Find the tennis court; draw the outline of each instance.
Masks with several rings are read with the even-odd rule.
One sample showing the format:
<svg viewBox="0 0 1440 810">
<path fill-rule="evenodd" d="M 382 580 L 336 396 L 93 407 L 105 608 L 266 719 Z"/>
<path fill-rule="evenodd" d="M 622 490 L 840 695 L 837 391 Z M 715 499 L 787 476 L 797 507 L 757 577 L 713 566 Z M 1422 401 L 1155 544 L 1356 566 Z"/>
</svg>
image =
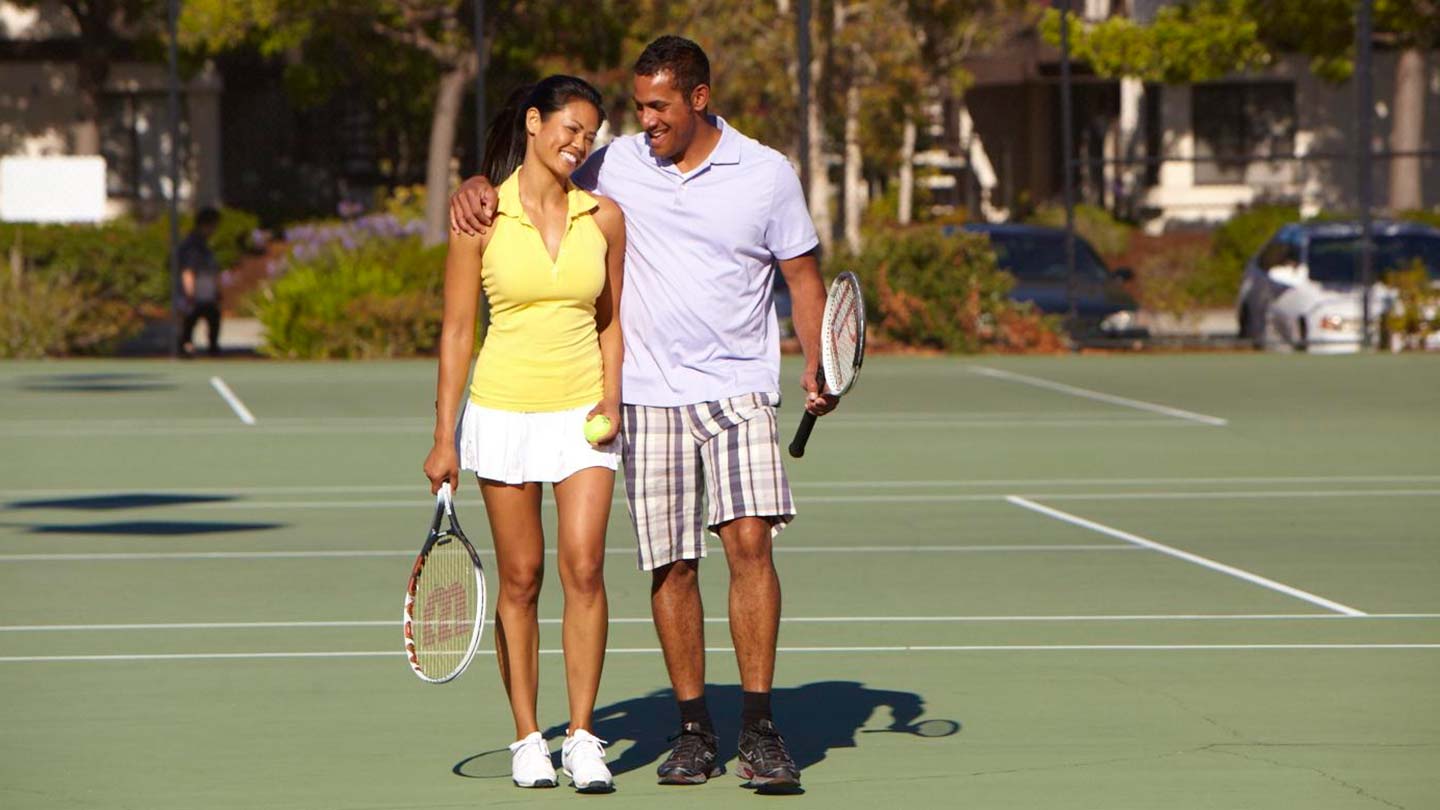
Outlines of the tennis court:
<svg viewBox="0 0 1440 810">
<path fill-rule="evenodd" d="M 1222 355 L 951 359 L 873 357 L 843 409 L 819 424 L 805 460 L 790 463 L 802 514 L 776 548 L 785 596 L 776 716 L 804 773 L 804 797 L 749 797 L 732 775 L 698 788 L 661 788 L 653 776 L 676 720 L 621 502 L 612 517 L 608 578 L 613 623 L 596 733 L 610 742 L 618 793 L 588 800 L 646 807 L 788 800 L 832 807 L 1143 808 L 1434 808 L 1440 797 L 1440 357 L 1334 357 Z M 507 780 L 512 726 L 491 655 L 483 654 L 457 683 L 436 687 L 416 681 L 400 653 L 399 615 L 406 576 L 432 506 L 420 468 L 430 438 L 432 362 L 321 364 L 100 361 L 0 364 L 0 806 L 7 808 L 436 808 L 581 802 L 571 790 L 517 791 Z M 726 627 L 724 558 L 714 553 L 704 573 L 712 707 L 731 757 L 740 702 Z M 542 602 L 542 720 L 564 733 L 558 580 L 550 569 Z M 489 538 L 477 491 L 464 487 L 458 514 L 482 554 Z M 781 409 L 788 433 L 800 416 L 794 405 Z"/>
</svg>

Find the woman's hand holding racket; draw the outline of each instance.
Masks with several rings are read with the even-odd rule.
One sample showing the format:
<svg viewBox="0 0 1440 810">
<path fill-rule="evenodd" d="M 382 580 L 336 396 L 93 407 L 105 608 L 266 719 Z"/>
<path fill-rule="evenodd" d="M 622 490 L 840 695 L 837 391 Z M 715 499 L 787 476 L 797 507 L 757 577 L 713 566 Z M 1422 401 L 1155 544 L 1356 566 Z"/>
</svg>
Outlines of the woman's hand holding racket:
<svg viewBox="0 0 1440 810">
<path fill-rule="evenodd" d="M 458 677 L 473 659 L 481 637 L 486 607 L 486 590 L 483 569 L 477 553 L 464 534 L 455 516 L 450 483 L 440 483 L 429 531 L 411 570 L 404 601 L 403 624 L 404 649 L 413 671 L 421 680 L 431 683 L 444 683 Z"/>
<path fill-rule="evenodd" d="M 426 458 L 423 467 L 424 473 L 431 483 L 431 495 L 438 495 L 442 486 L 448 484 L 452 492 L 459 488 L 459 462 L 458 453 L 453 440 L 436 442 Z"/>
</svg>

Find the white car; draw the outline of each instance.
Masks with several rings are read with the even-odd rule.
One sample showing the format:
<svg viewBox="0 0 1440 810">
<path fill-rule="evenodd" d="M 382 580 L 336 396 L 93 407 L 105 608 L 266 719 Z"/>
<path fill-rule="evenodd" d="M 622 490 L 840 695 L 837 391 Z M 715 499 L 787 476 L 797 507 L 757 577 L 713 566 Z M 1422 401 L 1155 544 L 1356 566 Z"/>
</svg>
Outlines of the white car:
<svg viewBox="0 0 1440 810">
<path fill-rule="evenodd" d="M 1239 336 L 1250 339 L 1257 348 L 1292 348 L 1318 353 L 1357 352 L 1362 344 L 1364 289 L 1359 279 L 1359 224 L 1352 222 L 1310 222 L 1285 225 L 1246 265 L 1237 304 Z M 1388 272 L 1408 267 L 1417 259 L 1424 263 L 1433 281 L 1440 278 L 1440 230 L 1417 224 L 1379 221 L 1372 225 L 1373 273 L 1370 301 L 1370 337 L 1378 338 L 1384 315 L 1395 306 L 1396 293 L 1382 282 Z"/>
</svg>

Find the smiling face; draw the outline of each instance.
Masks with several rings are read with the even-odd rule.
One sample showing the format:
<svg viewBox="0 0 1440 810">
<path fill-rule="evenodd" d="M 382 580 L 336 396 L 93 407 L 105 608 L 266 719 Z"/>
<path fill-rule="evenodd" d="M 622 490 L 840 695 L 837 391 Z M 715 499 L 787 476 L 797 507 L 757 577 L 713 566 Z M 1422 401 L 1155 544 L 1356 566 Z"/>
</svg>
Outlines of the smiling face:
<svg viewBox="0 0 1440 810">
<path fill-rule="evenodd" d="M 526 127 L 530 136 L 529 147 L 531 155 L 561 178 L 567 177 L 583 163 L 591 150 L 601 121 L 599 110 L 591 103 L 582 99 L 575 99 L 544 117 L 537 108 L 527 110 Z"/>
<path fill-rule="evenodd" d="M 634 104 L 639 123 L 647 135 L 652 153 L 661 158 L 676 161 L 686 152 L 704 118 L 704 112 L 709 102 L 709 86 L 702 84 L 697 86 L 688 97 L 679 89 L 668 70 L 651 75 L 635 75 L 634 80 Z"/>
</svg>

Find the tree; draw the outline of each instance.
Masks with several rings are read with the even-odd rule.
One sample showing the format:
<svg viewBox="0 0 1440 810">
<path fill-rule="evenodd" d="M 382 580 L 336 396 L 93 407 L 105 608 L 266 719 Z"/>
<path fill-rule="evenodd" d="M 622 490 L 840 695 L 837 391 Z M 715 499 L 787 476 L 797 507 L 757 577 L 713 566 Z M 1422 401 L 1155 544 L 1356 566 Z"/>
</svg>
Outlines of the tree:
<svg viewBox="0 0 1440 810">
<path fill-rule="evenodd" d="M 481 52 L 491 59 L 494 94 L 501 99 L 512 87 L 539 74 L 612 64 L 625 37 L 616 23 L 633 4 L 622 0 L 599 0 L 579 9 L 564 0 L 536 0 L 489 5 L 485 45 L 477 50 L 472 39 L 469 10 L 451 0 L 190 0 L 185 6 L 181 27 L 192 42 L 213 49 L 256 48 L 263 54 L 277 57 L 302 51 L 306 58 L 289 60 L 296 73 L 317 77 L 317 68 L 306 64 L 313 58 L 334 71 L 354 70 L 349 55 L 383 53 L 387 58 L 360 61 L 375 72 L 368 83 L 389 93 L 424 94 L 431 99 L 426 171 L 426 244 L 445 241 L 452 158 L 465 97 L 479 69 Z"/>
<path fill-rule="evenodd" d="M 1421 208 L 1421 158 L 1402 154 L 1424 148 L 1423 128 L 1426 91 L 1425 53 L 1440 46 L 1440 3 L 1435 0 L 1374 0 L 1373 15 L 1374 43 L 1397 50 L 1389 149 L 1399 154 L 1390 160 L 1390 208 L 1396 211 Z M 1246 10 L 1258 20 L 1267 44 L 1273 49 L 1298 52 L 1311 58 L 1312 71 L 1331 82 L 1348 80 L 1354 72 L 1356 25 L 1353 0 L 1281 0 L 1277 2 L 1248 1 Z"/>
</svg>

